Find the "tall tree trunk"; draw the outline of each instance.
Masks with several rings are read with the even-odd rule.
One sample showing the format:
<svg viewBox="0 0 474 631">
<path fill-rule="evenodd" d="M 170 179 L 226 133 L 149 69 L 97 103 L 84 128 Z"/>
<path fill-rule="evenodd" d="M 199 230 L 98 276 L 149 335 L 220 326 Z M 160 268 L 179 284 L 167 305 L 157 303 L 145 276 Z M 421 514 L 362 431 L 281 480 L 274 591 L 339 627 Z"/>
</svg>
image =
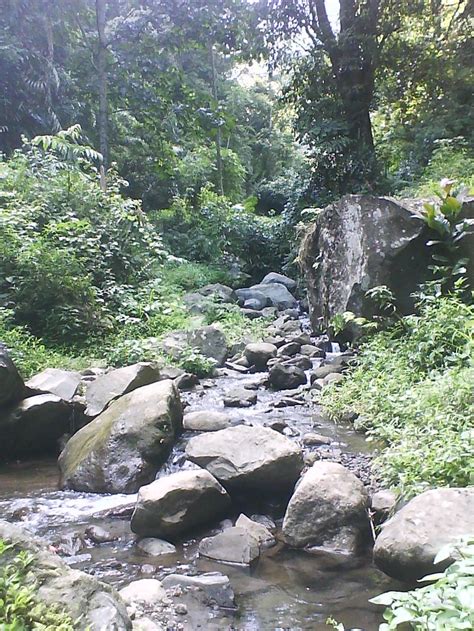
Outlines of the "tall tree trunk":
<svg viewBox="0 0 474 631">
<path fill-rule="evenodd" d="M 220 125 L 218 125 L 216 131 L 216 137 L 215 141 L 216 149 L 216 158 L 217 180 L 217 189 L 219 194 L 223 196 L 224 195 L 223 176 L 222 147 L 222 134 Z M 212 74 L 212 92 L 215 102 L 218 103 L 217 74 L 216 69 L 214 49 L 213 44 L 210 47 L 210 54 Z"/>
<path fill-rule="evenodd" d="M 96 14 L 98 41 L 97 58 L 97 70 L 98 88 L 99 104 L 98 121 L 99 141 L 100 151 L 102 155 L 103 161 L 101 168 L 101 186 L 105 191 L 106 183 L 106 174 L 109 162 L 108 119 L 108 87 L 107 58 L 107 43 L 105 34 L 106 18 L 106 0 L 96 0 Z"/>
</svg>

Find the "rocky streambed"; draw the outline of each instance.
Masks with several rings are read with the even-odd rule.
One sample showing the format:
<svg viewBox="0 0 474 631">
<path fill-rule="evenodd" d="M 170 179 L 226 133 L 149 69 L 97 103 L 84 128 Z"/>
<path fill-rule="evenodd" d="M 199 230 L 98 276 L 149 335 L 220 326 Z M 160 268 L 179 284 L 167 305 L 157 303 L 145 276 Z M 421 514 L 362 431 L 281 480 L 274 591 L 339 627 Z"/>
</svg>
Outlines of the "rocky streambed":
<svg viewBox="0 0 474 631">
<path fill-rule="evenodd" d="M 52 550 L 61 556 L 71 568 L 79 569 L 119 589 L 136 580 L 159 579 L 168 589 L 158 605 L 157 594 L 150 594 L 152 603 L 135 613 L 155 628 L 184 629 L 325 629 L 327 616 L 333 616 L 350 628 L 377 629 L 381 614 L 367 601 L 370 597 L 394 586 L 394 582 L 374 567 L 371 560 L 370 546 L 358 548 L 356 554 L 316 546 L 310 551 L 293 549 L 284 543 L 282 523 L 289 493 L 281 493 L 270 484 L 268 493 L 249 488 L 237 489 L 219 515 L 177 537 L 167 546 L 154 540 L 142 547 L 139 537 L 131 531 L 130 520 L 137 496 L 133 494 L 100 494 L 58 489 L 58 467 L 55 459 L 39 459 L 0 467 L 0 514 L 4 520 L 23 525 L 46 541 Z M 218 375 L 181 391 L 184 413 L 184 431 L 178 438 L 166 462 L 157 473 L 157 479 L 167 478 L 179 472 L 203 470 L 189 459 L 189 443 L 199 437 L 208 437 L 226 428 L 247 428 L 250 436 L 264 428 L 292 442 L 303 458 L 301 468 L 319 461 L 341 463 L 370 486 L 370 447 L 350 426 L 332 424 L 311 400 L 309 383 L 293 389 L 276 390 L 268 387 L 268 359 L 254 358 L 257 366 L 250 371 L 241 365 L 230 363 L 218 370 Z M 248 559 L 233 539 L 227 542 L 229 562 L 220 562 L 204 555 L 201 542 L 239 527 L 243 515 L 267 529 L 271 539 Z M 300 334 L 305 322 L 284 317 L 291 337 Z M 302 364 L 307 376 L 322 362 L 322 357 L 314 357 Z M 176 574 L 198 583 L 192 588 L 181 585 Z M 326 361 L 338 363 L 339 353 L 327 353 Z M 292 340 L 277 341 L 280 348 Z M 285 349 L 295 357 L 294 347 Z M 287 361 L 289 357 L 280 352 L 279 357 Z M 138 587 L 144 594 L 147 583 Z"/>
</svg>

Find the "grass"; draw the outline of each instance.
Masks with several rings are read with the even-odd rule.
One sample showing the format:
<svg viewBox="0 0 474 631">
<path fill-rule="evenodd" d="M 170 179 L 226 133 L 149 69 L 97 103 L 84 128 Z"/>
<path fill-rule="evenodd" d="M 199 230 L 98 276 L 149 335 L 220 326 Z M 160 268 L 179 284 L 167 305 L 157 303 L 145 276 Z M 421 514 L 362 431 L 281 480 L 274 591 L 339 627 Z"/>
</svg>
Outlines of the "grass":
<svg viewBox="0 0 474 631">
<path fill-rule="evenodd" d="M 361 347 L 357 365 L 341 385 L 328 387 L 322 394 L 321 401 L 336 420 L 350 410 L 358 414 L 357 424 L 370 438 L 381 440 L 385 447 L 374 463 L 375 471 L 386 485 L 395 489 L 405 497 L 410 497 L 430 487 L 445 486 L 464 486 L 472 484 L 474 453 L 474 400 L 471 392 L 474 379 L 473 352 L 474 309 L 452 296 L 425 303 L 417 315 L 404 318 L 404 325 L 376 334 Z"/>
</svg>

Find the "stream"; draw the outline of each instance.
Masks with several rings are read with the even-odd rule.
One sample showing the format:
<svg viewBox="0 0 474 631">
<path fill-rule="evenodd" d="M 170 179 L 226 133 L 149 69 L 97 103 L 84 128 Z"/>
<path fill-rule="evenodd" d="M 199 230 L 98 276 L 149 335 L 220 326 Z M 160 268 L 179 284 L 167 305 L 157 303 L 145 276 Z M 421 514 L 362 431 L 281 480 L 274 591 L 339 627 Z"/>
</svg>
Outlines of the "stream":
<svg viewBox="0 0 474 631">
<path fill-rule="evenodd" d="M 237 610 L 207 610 L 206 617 L 182 623 L 184 629 L 265 631 L 282 630 L 327 630 L 326 620 L 330 615 L 350 629 L 376 630 L 381 622 L 380 611 L 368 603 L 368 598 L 399 586 L 373 566 L 369 552 L 360 558 L 346 557 L 332 553 L 312 554 L 287 548 L 281 543 L 263 553 L 258 563 L 251 569 L 213 562 L 197 557 L 197 546 L 201 537 L 218 532 L 219 526 L 194 533 L 195 537 L 177 546 L 177 553 L 154 558 L 145 556 L 134 545 L 136 538 L 129 526 L 134 495 L 100 495 L 57 490 L 58 472 L 55 459 L 10 464 L 0 468 L 0 516 L 12 522 L 21 522 L 37 535 L 45 538 L 71 566 L 85 571 L 119 588 L 138 578 L 152 577 L 160 579 L 171 573 L 193 574 L 217 570 L 229 576 L 237 604 Z M 284 433 L 295 440 L 311 430 L 330 437 L 332 444 L 305 448 L 306 457 L 316 450 L 318 458 L 335 460 L 354 470 L 367 482 L 371 446 L 350 427 L 334 424 L 323 417 L 315 404 L 305 401 L 301 406 L 273 407 L 289 392 L 272 392 L 261 385 L 267 373 L 244 374 L 228 369 L 221 369 L 217 378 L 201 380 L 200 386 L 182 394 L 186 412 L 201 410 L 223 410 L 223 393 L 237 386 L 250 386 L 258 391 L 258 403 L 250 408 L 225 408 L 228 415 L 256 424 L 282 423 Z M 186 432 L 180 438 L 159 476 L 195 466 L 184 459 L 184 447 L 192 432 Z M 277 503 L 263 506 L 245 507 L 246 514 L 268 514 L 280 525 L 285 507 Z M 84 536 L 86 527 L 98 525 L 115 536 L 116 540 L 108 543 L 94 544 Z M 228 518 L 239 516 L 239 510 Z"/>
</svg>

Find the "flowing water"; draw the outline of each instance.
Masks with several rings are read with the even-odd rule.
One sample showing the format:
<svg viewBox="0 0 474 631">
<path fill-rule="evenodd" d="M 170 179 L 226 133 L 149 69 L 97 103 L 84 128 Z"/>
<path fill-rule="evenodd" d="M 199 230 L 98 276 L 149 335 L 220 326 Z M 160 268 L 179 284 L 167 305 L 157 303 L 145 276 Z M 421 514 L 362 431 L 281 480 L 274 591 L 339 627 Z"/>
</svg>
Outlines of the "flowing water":
<svg viewBox="0 0 474 631">
<path fill-rule="evenodd" d="M 140 555 L 134 544 L 135 537 L 128 526 L 135 495 L 99 495 L 57 490 L 58 473 L 55 460 L 15 463 L 0 469 L 0 516 L 6 520 L 22 523 L 35 533 L 45 538 L 68 563 L 120 588 L 134 579 L 152 576 L 159 578 L 171 573 L 197 574 L 206 571 L 219 571 L 228 575 L 236 596 L 237 609 L 233 611 L 209 610 L 207 620 L 198 619 L 183 625 L 185 629 L 211 629 L 215 631 L 234 629 L 249 631 L 298 630 L 327 630 L 326 619 L 332 616 L 349 627 L 374 631 L 381 621 L 379 610 L 368 603 L 368 598 L 397 586 L 371 565 L 370 552 L 357 559 L 326 553 L 313 554 L 287 549 L 281 543 L 263 553 L 258 563 L 250 569 L 215 563 L 198 558 L 197 545 L 202 536 L 218 532 L 219 528 L 194 533 L 195 538 L 178 545 L 176 554 L 152 558 Z M 242 418 L 253 424 L 286 423 L 285 433 L 296 441 L 309 430 L 332 438 L 331 446 L 311 447 L 323 458 L 335 459 L 367 476 L 370 449 L 364 438 L 348 427 L 336 426 L 321 415 L 317 407 L 306 401 L 303 405 L 278 408 L 273 405 L 289 393 L 271 393 L 261 385 L 264 374 L 242 375 L 234 371 L 224 370 L 219 378 L 202 381 L 199 387 L 183 396 L 188 411 L 223 409 L 223 394 L 233 387 L 245 385 L 258 389 L 258 403 L 249 409 L 233 408 L 225 410 L 236 419 Z M 186 432 L 180 439 L 159 475 L 164 475 L 193 465 L 184 460 L 184 447 L 191 434 Z M 116 541 L 93 545 L 84 534 L 89 525 L 101 526 L 115 537 Z M 247 507 L 247 514 L 266 512 L 279 522 L 285 508 L 277 504 Z"/>
</svg>

